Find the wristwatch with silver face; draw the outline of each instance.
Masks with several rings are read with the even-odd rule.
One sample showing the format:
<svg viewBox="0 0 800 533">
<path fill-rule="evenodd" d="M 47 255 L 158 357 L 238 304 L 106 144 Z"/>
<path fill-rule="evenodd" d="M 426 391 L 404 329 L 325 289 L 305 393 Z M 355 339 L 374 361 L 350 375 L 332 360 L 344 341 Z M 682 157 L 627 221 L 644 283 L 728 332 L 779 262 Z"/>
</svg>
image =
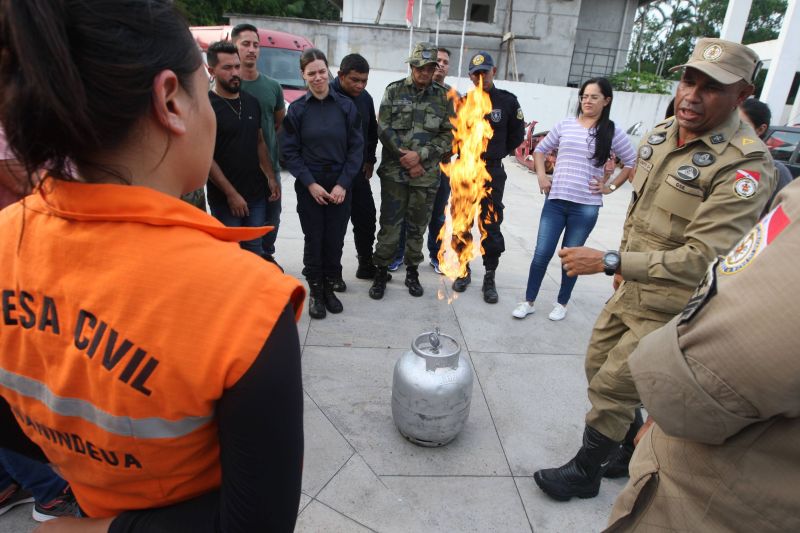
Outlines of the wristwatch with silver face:
<svg viewBox="0 0 800 533">
<path fill-rule="evenodd" d="M 614 184 L 612 183 L 608 185 L 609 190 L 613 192 L 617 189 L 617 186 Z"/>
<path fill-rule="evenodd" d="M 603 265 L 605 274 L 611 276 L 615 274 L 620 265 L 621 259 L 620 253 L 615 250 L 608 250 L 603 256 Z"/>
</svg>

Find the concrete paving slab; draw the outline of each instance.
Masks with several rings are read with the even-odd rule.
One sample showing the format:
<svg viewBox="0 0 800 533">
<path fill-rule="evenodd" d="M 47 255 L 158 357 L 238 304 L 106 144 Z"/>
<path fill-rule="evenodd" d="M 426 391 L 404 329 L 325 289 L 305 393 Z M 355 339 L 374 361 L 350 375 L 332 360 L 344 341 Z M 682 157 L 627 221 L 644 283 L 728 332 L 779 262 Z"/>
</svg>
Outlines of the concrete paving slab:
<svg viewBox="0 0 800 533">
<path fill-rule="evenodd" d="M 391 412 L 391 387 L 394 364 L 404 350 L 348 348 L 307 347 L 303 362 L 305 389 L 325 414 L 378 475 L 511 475 L 481 390 L 476 382 L 468 421 L 463 431 L 453 442 L 442 448 L 425 448 L 412 444 L 402 437 L 393 422 Z"/>
<path fill-rule="evenodd" d="M 585 414 L 590 406 L 586 396 L 586 383 L 582 357 L 558 355 L 492 354 L 473 352 L 472 358 L 512 471 L 515 476 L 531 476 L 537 470 L 566 463 L 577 451 L 580 446 Z"/>
<path fill-rule="evenodd" d="M 570 533 L 574 532 L 589 533 L 596 533 L 601 531 L 605 528 L 615 499 L 627 482 L 627 478 L 613 480 L 603 479 L 598 497 L 590 499 L 582 499 L 574 498 L 568 502 L 557 502 L 546 496 L 538 487 L 532 477 L 516 477 L 515 481 L 523 501 L 527 514 L 531 519 L 533 530 L 537 533 Z"/>
<path fill-rule="evenodd" d="M 365 533 L 374 531 L 350 519 L 321 503 L 313 500 L 303 511 L 299 516 L 296 525 L 295 532 L 300 533 Z"/>
<path fill-rule="evenodd" d="M 370 468 L 361 456 L 354 455 L 345 466 L 317 497 L 317 500 L 348 517 L 370 528 L 383 533 L 406 533 L 410 531 L 428 531 L 429 527 L 420 517 L 419 511 L 413 507 L 398 493 L 387 486 Z"/>
<path fill-rule="evenodd" d="M 388 486 L 404 496 L 407 502 L 424 516 L 426 523 L 425 533 L 440 532 L 444 533 L 459 532 L 500 532 L 504 533 L 532 531 L 514 481 L 511 477 L 398 477 L 391 476 L 382 478 Z"/>
<path fill-rule="evenodd" d="M 39 524 L 33 520 L 32 515 L 33 504 L 25 504 L 16 507 L 1 516 L 0 517 L 0 533 L 28 533 L 33 531 Z"/>
<path fill-rule="evenodd" d="M 306 494 L 305 493 L 301 493 L 300 501 L 299 505 L 298 514 L 300 514 L 312 500 L 312 498 Z"/>
<path fill-rule="evenodd" d="M 325 416 L 309 396 L 305 394 L 304 401 L 304 428 L 305 440 L 302 491 L 314 498 L 319 492 L 336 474 L 348 461 L 355 451 Z"/>
</svg>

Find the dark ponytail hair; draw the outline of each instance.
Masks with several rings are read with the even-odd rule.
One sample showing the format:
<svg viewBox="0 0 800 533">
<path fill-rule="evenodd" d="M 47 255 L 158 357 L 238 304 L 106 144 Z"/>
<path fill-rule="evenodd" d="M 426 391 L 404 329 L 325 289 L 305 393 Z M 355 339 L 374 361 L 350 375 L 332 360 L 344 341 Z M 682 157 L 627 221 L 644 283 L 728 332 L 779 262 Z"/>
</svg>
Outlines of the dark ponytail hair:
<svg viewBox="0 0 800 533">
<path fill-rule="evenodd" d="M 605 98 L 612 98 L 608 105 L 603 108 L 601 115 L 597 121 L 591 134 L 595 142 L 595 150 L 592 159 L 596 167 L 604 165 L 610 156 L 612 143 L 615 132 L 615 123 L 609 118 L 612 103 L 613 103 L 613 91 L 610 82 L 605 78 L 600 77 L 587 80 L 581 86 L 579 92 L 579 96 L 583 95 L 585 88 L 591 84 L 597 84 Z M 581 100 L 579 99 L 577 110 L 577 117 L 582 114 Z"/>
<path fill-rule="evenodd" d="M 192 94 L 192 76 L 202 63 L 200 52 L 189 31 L 187 23 L 170 0 L 0 0 L 2 8 L 0 19 L 0 118 L 13 153 L 32 176 L 37 169 L 46 169 L 54 178 L 74 180 L 70 163 L 101 168 L 92 158 L 99 151 L 117 148 L 131 136 L 137 123 L 150 110 L 153 80 L 163 70 L 173 70 L 185 90 Z M 125 182 L 124 169 L 103 166 L 102 170 Z"/>
</svg>

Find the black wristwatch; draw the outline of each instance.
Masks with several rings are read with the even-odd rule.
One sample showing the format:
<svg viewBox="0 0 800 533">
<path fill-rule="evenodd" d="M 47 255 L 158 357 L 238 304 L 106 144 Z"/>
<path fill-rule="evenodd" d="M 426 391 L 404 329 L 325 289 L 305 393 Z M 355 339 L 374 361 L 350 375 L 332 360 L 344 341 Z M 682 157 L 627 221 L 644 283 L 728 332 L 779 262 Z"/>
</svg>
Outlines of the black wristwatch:
<svg viewBox="0 0 800 533">
<path fill-rule="evenodd" d="M 611 276 L 615 274 L 620 265 L 621 259 L 620 253 L 615 250 L 608 250 L 603 256 L 603 265 L 605 274 Z"/>
</svg>

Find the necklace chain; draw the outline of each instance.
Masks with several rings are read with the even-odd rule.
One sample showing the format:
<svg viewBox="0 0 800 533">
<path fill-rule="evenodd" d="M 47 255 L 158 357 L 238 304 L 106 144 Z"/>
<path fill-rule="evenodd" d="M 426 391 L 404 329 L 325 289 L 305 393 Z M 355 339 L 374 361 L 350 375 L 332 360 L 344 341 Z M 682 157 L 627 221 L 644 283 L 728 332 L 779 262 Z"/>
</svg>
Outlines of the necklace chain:
<svg viewBox="0 0 800 533">
<path fill-rule="evenodd" d="M 239 107 L 238 112 L 232 105 L 229 101 L 229 99 L 222 97 L 222 98 L 225 102 L 235 114 L 236 114 L 238 119 L 241 120 L 242 110 L 242 103 L 240 95 L 237 99 L 239 103 Z"/>
</svg>

